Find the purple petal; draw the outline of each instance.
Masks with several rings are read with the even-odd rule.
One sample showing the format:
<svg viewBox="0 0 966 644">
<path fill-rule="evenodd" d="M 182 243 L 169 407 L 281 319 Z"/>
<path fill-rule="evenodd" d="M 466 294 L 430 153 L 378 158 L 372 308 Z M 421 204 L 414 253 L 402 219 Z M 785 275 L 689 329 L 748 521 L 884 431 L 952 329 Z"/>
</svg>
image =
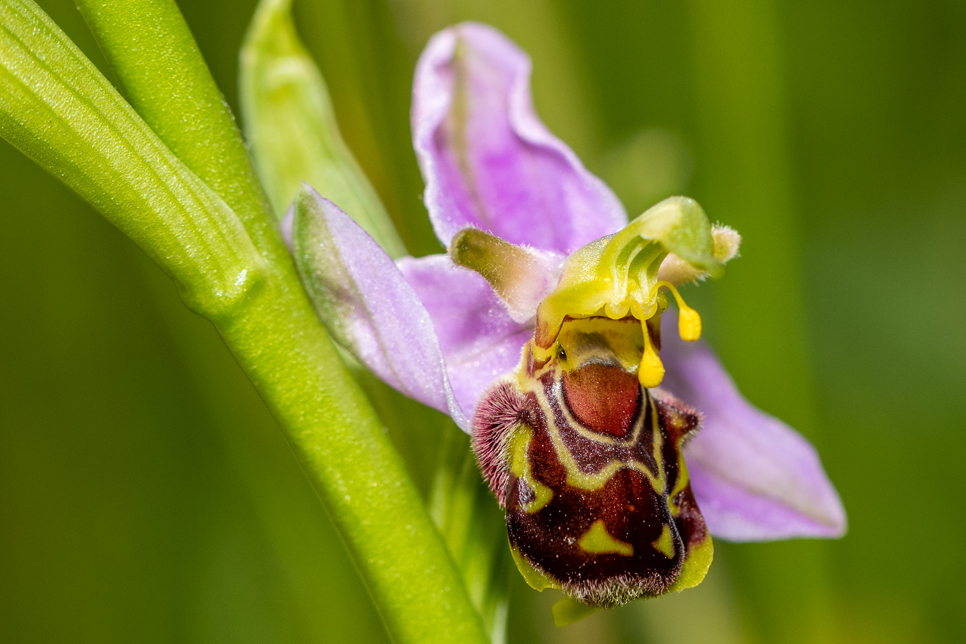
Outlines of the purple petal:
<svg viewBox="0 0 966 644">
<path fill-rule="evenodd" d="M 533 335 L 532 323 L 517 323 L 511 319 L 504 306 L 485 279 L 475 272 L 455 266 L 448 256 L 438 255 L 418 259 L 404 258 L 397 261 L 398 266 L 425 306 L 433 321 L 445 360 L 449 378 L 458 402 L 470 415 L 484 389 L 495 380 L 513 370 L 521 360 L 523 346 Z"/>
<path fill-rule="evenodd" d="M 667 371 L 664 386 L 704 415 L 702 430 L 687 445 L 684 452 L 696 498 L 711 532 L 717 536 L 734 541 L 754 541 L 804 537 L 839 537 L 846 531 L 846 516 L 838 494 L 826 475 L 816 451 L 808 441 L 787 425 L 757 409 L 745 400 L 708 346 L 704 342 L 684 343 L 672 332 L 665 332 L 661 354 Z M 669 330 L 674 329 L 675 321 L 669 318 L 662 326 Z"/>
<path fill-rule="evenodd" d="M 424 200 L 439 239 L 448 246 L 452 237 L 465 226 L 476 226 L 513 243 L 567 253 L 625 226 L 628 218 L 620 202 L 602 181 L 587 171 L 570 148 L 550 133 L 534 112 L 529 84 L 531 65 L 529 57 L 501 33 L 489 26 L 464 22 L 434 35 L 420 58 L 415 75 L 412 120 L 414 146 L 426 184 Z"/>
<path fill-rule="evenodd" d="M 296 199 L 293 231 L 294 253 L 306 286 L 321 317 L 334 336 L 378 377 L 402 393 L 451 416 L 464 431 L 469 431 L 469 420 L 457 402 L 447 377 L 440 346 L 429 314 L 392 260 L 358 224 L 331 202 L 304 184 Z"/>
</svg>

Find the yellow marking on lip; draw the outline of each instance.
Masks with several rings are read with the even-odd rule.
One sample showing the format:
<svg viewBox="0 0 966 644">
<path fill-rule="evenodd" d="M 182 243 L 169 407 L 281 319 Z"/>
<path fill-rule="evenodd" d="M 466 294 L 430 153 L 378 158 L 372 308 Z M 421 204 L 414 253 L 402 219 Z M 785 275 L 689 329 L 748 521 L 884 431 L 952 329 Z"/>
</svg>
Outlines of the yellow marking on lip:
<svg viewBox="0 0 966 644">
<path fill-rule="evenodd" d="M 547 588 L 560 589 L 560 584 L 549 575 L 538 569 L 511 543 L 510 546 L 512 557 L 519 571 L 529 586 L 540 593 Z"/>
<path fill-rule="evenodd" d="M 526 425 L 522 425 L 521 429 L 517 431 L 512 439 L 509 450 L 510 458 L 510 472 L 525 482 L 534 493 L 535 497 L 533 501 L 523 504 L 522 509 L 529 514 L 536 513 L 548 504 L 553 498 L 553 491 L 548 487 L 542 484 L 533 477 L 527 453 L 527 449 L 533 434 L 533 429 Z"/>
<path fill-rule="evenodd" d="M 689 476 L 682 449 L 678 451 L 678 477 L 672 490 L 668 496 L 668 505 L 673 517 L 677 517 L 681 510 L 680 506 L 676 502 L 677 495 L 685 489 L 689 483 Z"/>
<path fill-rule="evenodd" d="M 681 572 L 677 580 L 666 592 L 670 593 L 679 591 L 696 586 L 703 580 L 712 562 L 714 549 L 710 535 L 706 535 L 702 541 L 692 545 L 686 556 Z"/>
<path fill-rule="evenodd" d="M 627 462 L 614 459 L 598 472 L 588 474 L 581 470 L 571 452 L 564 443 L 552 413 L 545 414 L 548 432 L 559 460 L 567 472 L 567 485 L 589 491 L 601 490 L 616 472 L 625 467 L 639 471 L 647 477 L 654 491 L 658 494 L 663 494 L 666 489 L 666 477 L 664 472 L 662 451 L 663 439 L 658 424 L 657 410 L 651 397 L 647 394 L 646 399 L 651 412 L 652 433 L 653 437 L 652 450 L 658 473 L 657 477 L 642 463 L 633 459 Z M 549 411 L 550 406 L 543 391 L 539 388 L 533 390 L 542 408 Z"/>
<path fill-rule="evenodd" d="M 625 556 L 632 556 L 634 551 L 633 546 L 625 542 L 620 541 L 611 536 L 607 530 L 603 520 L 597 519 L 578 541 L 580 548 L 586 552 L 596 554 L 617 554 Z"/>
<path fill-rule="evenodd" d="M 652 429 L 652 454 L 654 458 L 660 483 L 660 488 L 655 487 L 656 492 L 664 494 L 666 490 L 667 481 L 663 456 L 664 437 L 661 431 L 659 415 L 657 407 L 652 397 L 648 394 L 647 401 L 649 406 Z"/>
<path fill-rule="evenodd" d="M 666 556 L 667 558 L 672 559 L 675 555 L 674 546 L 669 526 L 665 524 L 660 535 L 656 540 L 652 542 L 652 546 L 659 552 Z"/>
</svg>

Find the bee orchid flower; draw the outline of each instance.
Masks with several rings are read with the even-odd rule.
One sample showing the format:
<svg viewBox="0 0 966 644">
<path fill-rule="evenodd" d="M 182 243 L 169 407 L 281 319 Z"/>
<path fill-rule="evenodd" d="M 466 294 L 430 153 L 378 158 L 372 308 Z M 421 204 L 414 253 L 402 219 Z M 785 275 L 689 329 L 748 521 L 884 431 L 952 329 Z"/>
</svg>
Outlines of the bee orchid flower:
<svg viewBox="0 0 966 644">
<path fill-rule="evenodd" d="M 704 577 L 712 558 L 711 534 L 737 542 L 842 535 L 846 524 L 844 509 L 812 446 L 794 430 L 746 402 L 701 336 L 701 317 L 685 303 L 676 287 L 722 273 L 724 263 L 736 254 L 740 237 L 728 227 L 712 226 L 701 207 L 686 197 L 670 197 L 630 222 L 620 202 L 535 115 L 529 86 L 530 62 L 525 53 L 494 28 L 466 22 L 435 35 L 420 58 L 415 76 L 412 117 L 414 146 L 426 184 L 424 200 L 435 231 L 448 254 L 392 260 L 364 230 L 334 204 L 304 185 L 290 213 L 292 248 L 307 288 L 333 337 L 380 378 L 404 394 L 450 415 L 460 428 L 470 433 L 483 476 L 506 513 L 510 546 L 519 569 L 534 588 L 556 588 L 588 606 L 605 607 L 695 586 Z"/>
</svg>

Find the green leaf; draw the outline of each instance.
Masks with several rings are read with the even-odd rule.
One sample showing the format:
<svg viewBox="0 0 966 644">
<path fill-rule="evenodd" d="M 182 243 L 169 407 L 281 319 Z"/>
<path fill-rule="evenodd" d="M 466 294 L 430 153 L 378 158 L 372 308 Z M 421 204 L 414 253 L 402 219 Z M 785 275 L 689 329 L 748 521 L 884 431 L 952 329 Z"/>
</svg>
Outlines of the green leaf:
<svg viewBox="0 0 966 644">
<path fill-rule="evenodd" d="M 289 0 L 263 0 L 258 6 L 241 53 L 241 103 L 245 127 L 259 171 L 277 213 L 285 212 L 304 180 L 354 219 L 394 258 L 406 255 L 406 250 L 390 218 L 373 187 L 359 166 L 340 134 L 326 84 L 320 72 L 303 47 L 292 23 Z"/>
</svg>

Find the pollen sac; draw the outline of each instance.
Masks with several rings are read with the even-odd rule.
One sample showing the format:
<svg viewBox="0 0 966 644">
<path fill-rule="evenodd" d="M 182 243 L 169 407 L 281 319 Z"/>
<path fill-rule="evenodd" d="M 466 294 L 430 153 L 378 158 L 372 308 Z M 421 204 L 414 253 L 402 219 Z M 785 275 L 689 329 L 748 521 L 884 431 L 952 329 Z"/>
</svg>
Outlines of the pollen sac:
<svg viewBox="0 0 966 644">
<path fill-rule="evenodd" d="M 474 446 L 486 479 L 506 512 L 509 541 L 516 563 L 529 584 L 539 590 L 553 587 L 590 606 L 609 607 L 694 586 L 702 580 L 712 559 L 712 541 L 692 494 L 681 448 L 700 423 L 697 413 L 670 397 L 641 387 L 636 372 L 644 346 L 640 324 L 632 320 L 592 318 L 565 321 L 551 359 L 536 361 L 528 345 L 519 371 L 492 386 L 477 406 L 473 430 Z"/>
</svg>

